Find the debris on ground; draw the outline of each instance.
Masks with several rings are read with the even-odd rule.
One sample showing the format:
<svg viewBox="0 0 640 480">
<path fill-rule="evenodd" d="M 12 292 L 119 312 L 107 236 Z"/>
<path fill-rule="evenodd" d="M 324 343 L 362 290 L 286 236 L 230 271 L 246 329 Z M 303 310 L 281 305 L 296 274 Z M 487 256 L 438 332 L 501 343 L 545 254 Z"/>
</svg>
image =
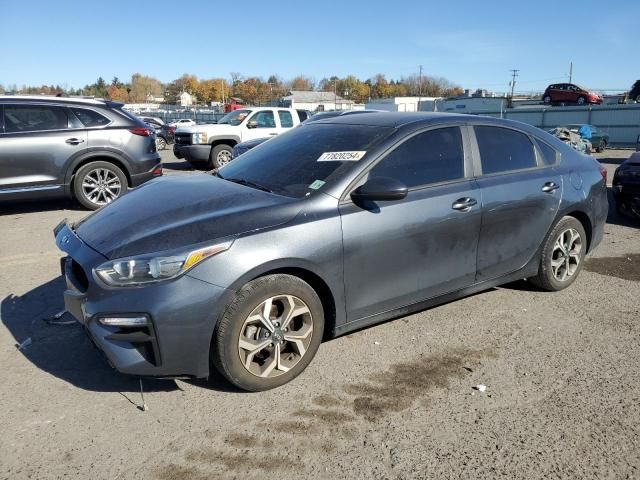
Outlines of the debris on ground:
<svg viewBox="0 0 640 480">
<path fill-rule="evenodd" d="M 374 345 L 380 345 L 380 342 L 378 341 L 374 341 Z"/>
<path fill-rule="evenodd" d="M 472 388 L 480 392 L 485 392 L 487 388 L 486 385 L 480 384 L 477 385 Z"/>
<path fill-rule="evenodd" d="M 32 339 L 33 338 L 29 337 L 26 339 L 21 343 L 17 345 L 17 349 L 20 350 L 22 350 L 32 344 Z"/>
<path fill-rule="evenodd" d="M 68 320 L 63 320 L 63 316 L 68 312 L 66 310 L 62 310 L 56 314 L 52 317 L 44 320 L 47 324 L 52 325 L 69 325 L 75 323 L 75 320 L 72 319 Z"/>
</svg>

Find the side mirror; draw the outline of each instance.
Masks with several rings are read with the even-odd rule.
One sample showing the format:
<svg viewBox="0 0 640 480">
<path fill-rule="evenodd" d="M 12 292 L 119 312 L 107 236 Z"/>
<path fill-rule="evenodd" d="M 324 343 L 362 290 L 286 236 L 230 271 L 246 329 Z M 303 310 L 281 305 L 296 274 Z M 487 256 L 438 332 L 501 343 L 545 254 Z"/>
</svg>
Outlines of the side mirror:
<svg viewBox="0 0 640 480">
<path fill-rule="evenodd" d="M 256 120 L 250 120 L 247 124 L 247 128 L 251 129 L 259 127 L 258 126 L 258 124 Z"/>
<path fill-rule="evenodd" d="M 371 201 L 387 201 L 400 200 L 406 197 L 408 192 L 407 186 L 398 180 L 386 177 L 375 177 L 370 179 L 364 184 L 355 189 L 351 194 L 351 197 L 354 202 Z"/>
</svg>

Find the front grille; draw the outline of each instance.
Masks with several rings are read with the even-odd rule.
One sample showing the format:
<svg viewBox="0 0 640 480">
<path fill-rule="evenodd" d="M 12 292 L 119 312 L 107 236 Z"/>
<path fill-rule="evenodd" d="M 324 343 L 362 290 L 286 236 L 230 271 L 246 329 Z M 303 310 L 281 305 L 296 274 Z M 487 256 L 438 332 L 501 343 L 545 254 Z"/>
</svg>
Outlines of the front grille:
<svg viewBox="0 0 640 480">
<path fill-rule="evenodd" d="M 81 292 L 85 292 L 88 288 L 89 284 L 88 279 L 81 265 L 72 259 L 71 266 L 71 272 L 72 280 L 74 284 Z"/>
<path fill-rule="evenodd" d="M 176 144 L 185 145 L 191 145 L 192 143 L 191 138 L 191 134 L 187 133 L 176 133 L 175 136 L 175 142 Z"/>
</svg>

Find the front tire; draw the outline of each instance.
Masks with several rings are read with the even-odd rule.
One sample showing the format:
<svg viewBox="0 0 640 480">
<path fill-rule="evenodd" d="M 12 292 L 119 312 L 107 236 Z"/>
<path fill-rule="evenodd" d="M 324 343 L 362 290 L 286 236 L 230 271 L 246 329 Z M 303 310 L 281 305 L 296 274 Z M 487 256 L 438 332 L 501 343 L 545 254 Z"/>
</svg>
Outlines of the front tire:
<svg viewBox="0 0 640 480">
<path fill-rule="evenodd" d="M 597 152 L 600 153 L 606 150 L 607 146 L 607 142 L 605 140 L 601 140 L 601 141 L 596 149 Z"/>
<path fill-rule="evenodd" d="M 232 160 L 233 156 L 233 151 L 232 147 L 226 144 L 219 144 L 212 148 L 211 151 L 209 161 L 210 167 L 218 169 L 227 164 Z"/>
<path fill-rule="evenodd" d="M 89 209 L 94 210 L 99 208 L 112 202 L 127 192 L 128 188 L 127 178 L 121 169 L 111 163 L 103 161 L 95 161 L 82 166 L 76 173 L 74 177 L 73 186 L 74 195 L 80 204 Z"/>
<path fill-rule="evenodd" d="M 582 268 L 587 247 L 587 239 L 585 231 L 581 223 L 574 217 L 566 216 L 561 219 L 545 239 L 539 269 L 537 276 L 530 279 L 532 283 L 544 290 L 551 291 L 559 291 L 571 285 L 576 279 Z"/>
<path fill-rule="evenodd" d="M 305 282 L 298 277 L 282 274 L 273 274 L 253 280 L 240 289 L 215 328 L 211 348 L 211 363 L 231 383 L 241 389 L 249 391 L 262 391 L 280 386 L 292 380 L 306 368 L 316 354 L 322 339 L 324 327 L 324 314 L 322 304 L 316 292 Z"/>
<path fill-rule="evenodd" d="M 583 105 L 587 102 L 586 101 L 585 97 L 581 96 L 579 98 L 578 96 L 577 103 L 579 105 Z"/>
</svg>

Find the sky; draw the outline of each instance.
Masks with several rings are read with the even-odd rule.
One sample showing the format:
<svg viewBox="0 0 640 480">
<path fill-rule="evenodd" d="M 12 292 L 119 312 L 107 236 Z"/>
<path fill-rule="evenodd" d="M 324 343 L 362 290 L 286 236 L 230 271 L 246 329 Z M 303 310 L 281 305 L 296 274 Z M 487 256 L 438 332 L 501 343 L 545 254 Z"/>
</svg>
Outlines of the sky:
<svg viewBox="0 0 640 480">
<path fill-rule="evenodd" d="M 425 75 L 443 77 L 464 88 L 481 88 L 501 92 L 509 90 L 510 69 L 520 69 L 516 91 L 540 91 L 553 82 L 568 81 L 569 65 L 573 61 L 573 81 L 599 91 L 623 91 L 640 77 L 640 66 L 636 58 L 640 37 L 640 1 L 535 1 L 430 1 L 426 0 L 312 1 L 203 0 L 142 2 L 138 0 L 80 1 L 0 0 L 0 86 L 55 84 L 76 88 L 92 83 L 98 78 L 127 80 L 137 72 L 169 82 L 188 72 L 201 78 L 230 77 L 231 72 L 266 78 L 274 73 L 286 80 L 302 74 L 318 81 L 325 77 L 354 75 L 363 80 L 383 72 L 390 80 L 417 73 L 421 64 Z"/>
</svg>

